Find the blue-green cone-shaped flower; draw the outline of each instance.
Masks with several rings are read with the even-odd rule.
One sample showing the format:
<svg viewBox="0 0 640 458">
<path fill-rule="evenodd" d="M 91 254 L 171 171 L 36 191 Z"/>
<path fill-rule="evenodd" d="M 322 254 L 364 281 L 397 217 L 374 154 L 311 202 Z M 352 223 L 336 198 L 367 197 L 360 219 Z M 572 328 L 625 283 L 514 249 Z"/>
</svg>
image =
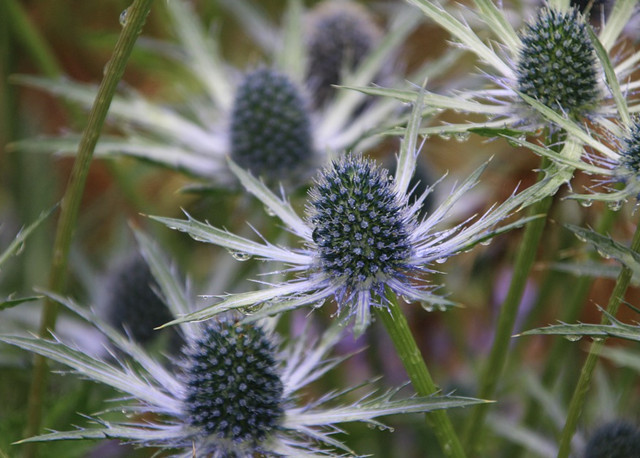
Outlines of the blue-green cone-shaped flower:
<svg viewBox="0 0 640 458">
<path fill-rule="evenodd" d="M 640 118 L 636 117 L 633 121 L 629 135 L 622 140 L 620 152 L 621 154 L 620 161 L 620 165 L 624 167 L 628 173 L 636 177 L 640 177 Z"/>
<path fill-rule="evenodd" d="M 240 166 L 271 183 L 297 181 L 297 173 L 305 169 L 312 159 L 313 151 L 310 117 L 304 99 L 296 86 L 287 76 L 272 69 L 260 68 L 246 75 L 237 90 L 232 113 L 231 128 L 231 157 Z"/>
<path fill-rule="evenodd" d="M 278 428 L 283 412 L 283 384 L 278 373 L 275 355 L 276 347 L 266 336 L 260 327 L 253 325 L 241 325 L 230 320 L 205 325 L 200 337 L 183 351 L 186 355 L 184 380 L 186 395 L 184 401 L 187 420 L 190 426 L 200 429 L 203 437 L 216 437 L 215 450 L 208 450 L 228 457 L 242 449 L 250 453 L 262 450 L 260 445 L 274 429 Z M 228 450 L 224 449 L 227 442 Z"/>
<path fill-rule="evenodd" d="M 310 193 L 309 214 L 313 230 L 312 238 L 319 250 L 320 268 L 329 276 L 339 281 L 344 281 L 347 288 L 358 291 L 372 288 L 380 293 L 384 282 L 391 277 L 401 276 L 411 255 L 411 246 L 409 235 L 414 223 L 406 211 L 406 207 L 393 189 L 393 184 L 386 170 L 377 166 L 374 161 L 354 155 L 335 163 L 324 171 Z"/>
<path fill-rule="evenodd" d="M 600 98 L 596 55 L 587 30 L 588 25 L 577 9 L 571 8 L 565 12 L 560 12 L 550 8 L 542 8 L 533 24 L 528 24 L 522 37 L 522 47 L 516 67 L 518 90 L 526 95 L 537 99 L 542 103 L 558 112 L 563 112 L 574 118 L 585 116 L 596 105 Z"/>
<path fill-rule="evenodd" d="M 127 333 L 137 342 L 143 344 L 149 343 L 163 331 L 154 331 L 155 328 L 173 319 L 171 312 L 154 290 L 157 286 L 148 266 L 140 256 L 134 256 L 116 268 L 110 275 L 107 281 L 107 298 L 105 306 L 106 321 L 117 329 Z"/>
<path fill-rule="evenodd" d="M 310 19 L 310 29 L 307 47 L 308 68 L 306 77 L 316 106 L 321 106 L 333 96 L 335 90 L 331 85 L 340 84 L 344 71 L 353 71 L 376 45 L 380 41 L 381 33 L 368 11 L 361 5 L 351 2 L 326 1 L 319 4 L 314 10 Z"/>
<path fill-rule="evenodd" d="M 640 430 L 630 423 L 623 421 L 614 421 L 605 424 L 596 429 L 587 443 L 585 454 L 585 458 L 623 458 L 640 457 Z"/>
</svg>

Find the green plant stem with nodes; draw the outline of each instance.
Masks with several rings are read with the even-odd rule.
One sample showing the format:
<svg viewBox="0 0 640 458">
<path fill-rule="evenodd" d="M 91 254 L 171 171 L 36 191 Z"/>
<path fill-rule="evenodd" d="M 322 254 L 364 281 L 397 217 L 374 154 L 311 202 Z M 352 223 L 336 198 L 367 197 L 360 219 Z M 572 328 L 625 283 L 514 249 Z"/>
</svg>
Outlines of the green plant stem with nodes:
<svg viewBox="0 0 640 458">
<path fill-rule="evenodd" d="M 549 352 L 553 357 L 549 358 L 541 379 L 542 386 L 550 388 L 553 384 L 564 365 L 569 354 L 569 350 L 573 347 L 572 342 L 562 339 L 555 339 Z M 587 298 L 592 281 L 592 277 L 584 275 L 578 278 L 574 285 L 572 294 L 561 318 L 562 322 L 572 323 L 577 321 Z M 542 406 L 532 398 L 526 406 L 522 424 L 535 428 L 542 418 Z M 618 213 L 606 207 L 596 224 L 596 232 L 606 235 L 612 227 Z M 526 451 L 518 445 L 508 456 L 520 456 Z M 589 260 L 598 260 L 599 254 L 595 251 L 591 251 L 588 257 Z"/>
<path fill-rule="evenodd" d="M 378 307 L 374 307 L 377 318 L 382 322 L 392 340 L 397 353 L 405 368 L 417 394 L 421 396 L 428 396 L 438 392 L 439 388 L 435 385 L 409 327 L 405 317 L 400 309 L 394 292 L 387 288 L 386 296 L 388 301 L 388 310 Z M 438 410 L 426 414 L 427 421 L 432 426 L 445 455 L 449 457 L 466 457 L 461 443 L 445 410 Z"/>
<path fill-rule="evenodd" d="M 589 388 L 592 375 L 599 357 L 600 352 L 604 345 L 606 338 L 602 338 L 592 343 L 589 353 L 581 371 L 580 376 L 572 397 L 569 407 L 565 424 L 560 440 L 558 458 L 568 458 L 571 448 L 571 440 L 575 432 L 580 415 L 582 411 L 586 394 Z M 632 270 L 625 266 L 623 266 L 611 295 L 606 310 L 611 316 L 615 316 L 623 299 L 632 277 Z M 633 237 L 631 245 L 631 250 L 635 252 L 640 252 L 640 226 L 636 226 L 636 230 Z M 610 324 L 607 316 L 603 314 L 601 324 Z"/>
<path fill-rule="evenodd" d="M 530 216 L 542 216 L 527 223 L 521 245 L 515 261 L 511 283 L 506 298 L 501 307 L 493 343 L 488 361 L 481 375 L 478 396 L 482 399 L 491 399 L 494 395 L 497 384 L 506 362 L 509 345 L 525 286 L 535 259 L 540 240 L 546 223 L 548 211 L 553 201 L 554 196 L 550 195 L 531 205 L 529 213 Z M 465 444 L 469 453 L 473 455 L 477 447 L 487 414 L 488 404 L 484 404 L 475 407 L 466 426 L 464 434 Z M 548 160 L 543 158 L 541 170 L 547 166 Z M 544 178 L 544 172 L 540 171 L 539 179 Z M 555 144 L 554 139 L 551 139 L 550 144 Z"/>
<path fill-rule="evenodd" d="M 101 132 L 109 107 L 118 83 L 121 79 L 135 42 L 141 31 L 151 7 L 153 0 L 135 0 L 128 10 L 123 29 L 115 46 L 113 54 L 106 66 L 105 75 L 98 89 L 97 95 L 89 115 L 87 125 L 83 133 L 69 181 L 61 203 L 61 211 L 58 222 L 53 249 L 53 257 L 48 286 L 51 291 L 61 293 L 66 282 L 68 257 L 72 236 L 77 220 L 79 208 L 94 150 Z M 46 358 L 36 355 L 28 403 L 26 435 L 32 436 L 38 433 L 41 421 L 43 397 L 47 368 Z M 55 327 L 57 312 L 57 304 L 47 300 L 44 305 L 39 332 L 40 337 L 46 337 Z M 25 450 L 25 457 L 35 456 L 36 450 L 34 445 L 30 443 Z"/>
</svg>

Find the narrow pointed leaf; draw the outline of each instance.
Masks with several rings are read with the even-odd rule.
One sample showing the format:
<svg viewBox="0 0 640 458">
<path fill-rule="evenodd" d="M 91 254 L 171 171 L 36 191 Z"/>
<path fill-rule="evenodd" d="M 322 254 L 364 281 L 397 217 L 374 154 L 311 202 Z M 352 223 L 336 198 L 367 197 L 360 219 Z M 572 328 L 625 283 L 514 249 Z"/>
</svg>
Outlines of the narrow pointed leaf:
<svg viewBox="0 0 640 458">
<path fill-rule="evenodd" d="M 20 252 L 23 245 L 28 237 L 57 207 L 57 205 L 46 211 L 43 211 L 35 221 L 26 227 L 21 229 L 13 240 L 5 250 L 0 255 L 0 266 L 12 256 Z"/>
</svg>

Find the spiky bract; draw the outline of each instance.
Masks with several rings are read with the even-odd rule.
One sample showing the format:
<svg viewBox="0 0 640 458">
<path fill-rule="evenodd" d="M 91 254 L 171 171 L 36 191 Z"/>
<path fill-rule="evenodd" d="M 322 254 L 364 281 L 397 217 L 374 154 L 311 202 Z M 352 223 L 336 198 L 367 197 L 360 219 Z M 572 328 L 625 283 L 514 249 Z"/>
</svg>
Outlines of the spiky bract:
<svg viewBox="0 0 640 458">
<path fill-rule="evenodd" d="M 582 117 L 595 106 L 600 98 L 596 55 L 583 17 L 576 8 L 571 8 L 565 12 L 560 12 L 550 8 L 542 8 L 533 24 L 528 24 L 522 38 L 522 46 L 516 68 L 518 90 L 528 96 L 537 98 L 540 102 L 558 112 L 563 112 L 575 118 Z"/>
<path fill-rule="evenodd" d="M 408 231 L 411 220 L 404 215 L 403 204 L 393 190 L 391 179 L 386 170 L 377 166 L 375 162 L 355 155 L 342 158 L 323 171 L 311 192 L 308 210 L 310 222 L 313 228 L 313 240 L 318 246 L 321 269 L 331 277 L 346 282 L 347 287 L 359 290 L 366 289 L 395 275 L 407 267 L 407 261 L 411 254 Z"/>
<path fill-rule="evenodd" d="M 191 426 L 201 429 L 203 436 L 212 436 L 223 440 L 216 442 L 218 448 L 227 441 L 231 442 L 230 450 L 260 450 L 260 445 L 278 425 L 283 413 L 283 384 L 276 369 L 275 346 L 266 336 L 260 327 L 253 325 L 240 325 L 232 321 L 222 321 L 205 326 L 200 337 L 185 349 L 185 388 L 186 394 L 184 402 L 188 422 Z"/>
<path fill-rule="evenodd" d="M 296 85 L 285 75 L 269 68 L 261 68 L 247 74 L 237 89 L 233 108 L 231 126 L 231 156 L 236 163 L 270 182 L 296 180 L 296 173 L 312 160 L 313 146 L 309 113 L 302 95 Z"/>
<path fill-rule="evenodd" d="M 636 117 L 630 128 L 630 132 L 628 136 L 622 140 L 622 147 L 620 150 L 621 155 L 620 160 L 621 165 L 629 172 L 635 176 L 640 176 L 640 118 Z"/>
</svg>

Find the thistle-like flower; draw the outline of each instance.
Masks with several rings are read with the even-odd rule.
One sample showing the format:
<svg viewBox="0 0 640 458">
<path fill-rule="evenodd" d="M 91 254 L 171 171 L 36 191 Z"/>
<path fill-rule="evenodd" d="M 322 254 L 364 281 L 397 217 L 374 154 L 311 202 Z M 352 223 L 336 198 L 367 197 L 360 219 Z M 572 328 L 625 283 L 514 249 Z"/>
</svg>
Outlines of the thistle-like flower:
<svg viewBox="0 0 640 458">
<path fill-rule="evenodd" d="M 640 455 L 640 430 L 634 425 L 628 422 L 619 420 L 604 424 L 595 430 L 587 443 L 584 458 L 626 458 Z"/>
<path fill-rule="evenodd" d="M 288 230 L 301 239 L 302 248 L 290 248 L 252 241 L 188 217 L 186 221 L 170 218 L 152 217 L 172 228 L 186 232 L 195 239 L 222 246 L 246 259 L 255 256 L 264 260 L 288 264 L 295 278 L 256 291 L 229 296 L 221 302 L 181 318 L 176 321 L 203 320 L 228 310 L 263 304 L 264 308 L 247 318 L 252 320 L 302 306 L 322 304 L 328 298 L 335 297 L 339 312 L 343 317 L 355 318 L 354 334 L 360 335 L 370 323 L 372 307 L 387 307 L 386 288 L 408 300 L 423 303 L 427 309 L 445 308 L 454 304 L 434 293 L 424 277 L 438 263 L 494 235 L 492 230 L 497 223 L 524 204 L 528 204 L 546 194 L 549 186 L 557 186 L 552 178 L 544 180 L 474 220 L 450 228 L 441 224 L 455 203 L 476 184 L 483 167 L 479 169 L 450 194 L 449 198 L 424 219 L 418 220 L 420 209 L 431 188 L 413 200 L 408 185 L 414 173 L 418 151 L 416 143 L 422 105 L 417 104 L 413 111 L 408 134 L 401 149 L 394 178 L 373 161 L 358 155 L 346 155 L 334 161 L 319 174 L 310 192 L 305 219 L 299 216 L 284 197 L 277 196 L 261 182 L 233 163 L 231 168 L 245 187 L 286 224 Z"/>
<path fill-rule="evenodd" d="M 156 292 L 157 286 L 146 262 L 138 255 L 127 260 L 112 271 L 106 282 L 106 299 L 101 311 L 108 323 L 113 327 L 129 334 L 133 340 L 141 344 L 148 343 L 159 334 L 153 329 L 172 318 L 170 311 Z"/>
<path fill-rule="evenodd" d="M 291 2 L 282 27 L 273 25 L 243 1 L 235 0 L 225 5 L 231 9 L 242 8 L 239 19 L 248 21 L 247 33 L 260 35 L 256 41 L 265 51 L 264 65 L 289 79 L 291 84 L 276 84 L 271 88 L 274 92 L 259 92 L 251 96 L 253 108 L 270 106 L 268 113 L 248 112 L 241 108 L 247 99 L 247 91 L 255 88 L 248 81 L 262 72 L 246 72 L 233 68 L 223 60 L 216 43 L 209 37 L 205 28 L 186 2 L 168 2 L 166 6 L 173 31 L 179 43 L 151 43 L 150 50 L 154 51 L 171 49 L 176 52 L 162 52 L 161 57 L 171 60 L 172 65 L 182 71 L 176 92 L 185 96 L 176 108 L 168 104 L 161 105 L 132 90 L 116 95 L 107 119 L 121 134 L 102 136 L 96 148 L 95 157 L 132 156 L 184 172 L 198 179 L 203 186 L 228 186 L 232 177 L 228 170 L 225 157 L 230 154 L 244 167 L 254 158 L 238 159 L 241 154 L 261 141 L 260 135 L 269 129 L 270 153 L 277 152 L 268 160 L 261 156 L 260 165 L 253 163 L 252 171 L 273 183 L 281 180 L 291 159 L 305 159 L 299 166 L 308 166 L 305 176 L 311 176 L 315 170 L 313 166 L 325 163 L 325 154 L 342 150 L 357 144 L 371 146 L 381 137 L 370 137 L 368 133 L 384 124 L 393 124 L 402 111 L 402 104 L 392 100 L 379 99 L 363 105 L 366 95 L 352 91 L 325 104 L 316 111 L 300 100 L 313 99 L 305 93 L 305 60 L 307 53 L 303 22 L 303 11 Z M 332 83 L 347 85 L 365 85 L 370 83 L 418 22 L 414 15 L 408 16 L 405 8 L 390 22 L 389 31 L 351 73 Z M 53 80 L 24 76 L 18 79 L 24 84 L 35 86 L 90 107 L 95 97 L 95 87 L 67 80 Z M 79 138 L 77 134 L 62 137 L 33 139 L 17 142 L 12 148 L 35 151 L 74 154 Z M 422 80 L 433 72 L 423 67 L 410 78 Z M 289 172 L 295 182 L 302 181 L 298 168 Z M 239 142 L 239 136 L 244 135 L 254 139 L 248 143 Z M 183 88 L 184 73 L 191 78 L 189 86 Z M 291 145 L 293 133 L 300 145 Z M 276 100 L 290 100 L 292 103 L 271 103 Z M 257 68 L 262 64 L 246 63 L 249 67 Z M 289 149 L 303 145 L 294 154 Z M 275 113 L 277 108 L 294 110 Z M 269 119 L 257 120 L 262 114 Z M 271 162 L 278 164 L 275 168 L 270 167 Z"/>
<path fill-rule="evenodd" d="M 267 68 L 262 68 L 247 74 L 237 89 L 232 112 L 230 149 L 232 159 L 242 167 L 272 183 L 291 181 L 311 168 L 309 164 L 313 161 L 313 145 L 309 113 L 304 100 L 295 85 L 286 75 Z"/>
<path fill-rule="evenodd" d="M 309 20 L 309 28 L 306 79 L 316 106 L 321 106 L 334 96 L 335 90 L 332 85 L 338 84 L 345 79 L 343 74 L 356 70 L 365 57 L 377 47 L 382 37 L 382 32 L 377 26 L 366 8 L 356 3 L 332 0 L 319 3 L 311 12 Z"/>
<path fill-rule="evenodd" d="M 579 9 L 551 0 L 548 6 L 538 8 L 528 24 L 518 34 L 504 12 L 492 2 L 477 1 L 477 18 L 497 37 L 488 43 L 464 21 L 428 0 L 409 0 L 428 16 L 449 32 L 463 48 L 474 53 L 484 65 L 483 72 L 492 87 L 457 90 L 451 95 L 426 93 L 424 99 L 425 105 L 487 116 L 488 120 L 423 128 L 423 133 L 460 134 L 480 128 L 487 134 L 489 128 L 498 132 L 507 128 L 527 132 L 537 132 L 542 126 L 555 125 L 529 102 L 534 100 L 562 115 L 579 120 L 587 119 L 597 123 L 618 115 L 614 102 L 616 95 L 609 90 L 612 84 L 618 85 L 631 92 L 640 83 L 629 76 L 640 58 L 636 52 L 625 59 L 613 58 L 609 55 L 625 25 L 631 18 L 637 2 L 624 0 L 618 2 L 597 37 Z M 366 93 L 389 96 L 408 101 L 415 99 L 416 92 L 377 88 L 359 88 Z M 617 61 L 615 66 L 610 65 L 612 60 Z"/>
<path fill-rule="evenodd" d="M 171 369 L 87 309 L 67 299 L 51 295 L 56 300 L 99 330 L 118 351 L 117 361 L 111 362 L 86 355 L 83 349 L 59 340 L 53 341 L 28 337 L 1 335 L 0 340 L 44 356 L 68 366 L 79 375 L 110 386 L 126 395 L 114 410 L 127 414 L 121 421 L 94 417 L 95 423 L 65 432 L 54 432 L 24 440 L 37 441 L 113 438 L 139 446 L 160 449 L 163 456 L 253 457 L 257 455 L 272 456 L 319 456 L 352 454 L 351 450 L 336 437 L 340 424 L 356 420 L 380 426 L 377 417 L 476 404 L 478 400 L 448 396 L 416 397 L 395 399 L 398 389 L 377 395 L 371 392 L 356 403 L 330 407 L 339 397 L 353 390 L 339 390 L 306 404 L 300 402 L 300 391 L 346 359 L 328 356 L 343 335 L 340 327 L 335 325 L 316 340 L 306 336 L 283 345 L 273 331 L 273 321 L 241 325 L 231 315 L 199 325 L 184 325 L 179 328 L 188 341 L 181 356 L 172 357 Z M 139 234 L 146 257 L 154 261 L 151 267 L 163 292 L 173 299 L 168 304 L 173 313 L 184 313 L 191 304 L 186 292 L 172 276 L 161 255 L 147 238 Z"/>
</svg>

